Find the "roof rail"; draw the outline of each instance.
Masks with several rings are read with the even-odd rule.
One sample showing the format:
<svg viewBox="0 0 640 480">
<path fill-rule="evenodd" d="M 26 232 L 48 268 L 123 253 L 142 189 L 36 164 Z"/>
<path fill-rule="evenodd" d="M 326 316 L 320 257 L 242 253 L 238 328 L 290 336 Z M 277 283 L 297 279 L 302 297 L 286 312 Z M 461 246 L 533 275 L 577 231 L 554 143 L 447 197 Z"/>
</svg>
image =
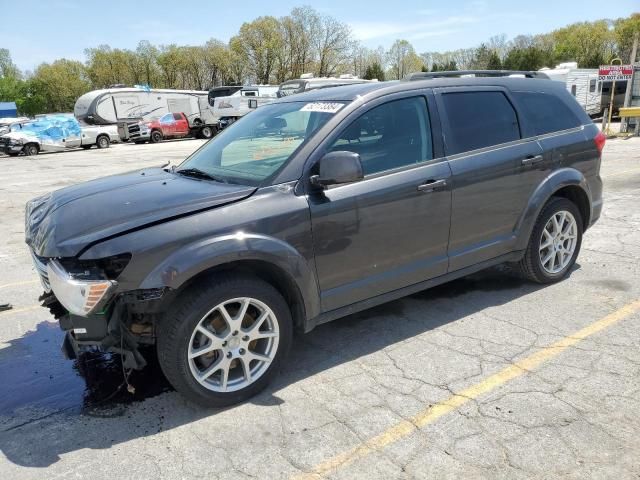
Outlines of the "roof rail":
<svg viewBox="0 0 640 480">
<path fill-rule="evenodd" d="M 497 77 L 520 76 L 527 78 L 550 79 L 544 72 L 536 71 L 495 70 L 457 70 L 455 71 L 418 72 L 408 74 L 403 80 L 411 81 L 435 78 L 468 76 L 483 77 Z"/>
</svg>

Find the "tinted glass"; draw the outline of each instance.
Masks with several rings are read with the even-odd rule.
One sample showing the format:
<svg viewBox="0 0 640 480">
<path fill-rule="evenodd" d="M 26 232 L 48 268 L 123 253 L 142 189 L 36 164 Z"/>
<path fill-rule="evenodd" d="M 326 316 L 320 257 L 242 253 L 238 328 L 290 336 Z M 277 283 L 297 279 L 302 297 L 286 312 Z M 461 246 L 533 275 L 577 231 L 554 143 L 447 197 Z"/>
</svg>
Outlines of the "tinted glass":
<svg viewBox="0 0 640 480">
<path fill-rule="evenodd" d="M 520 138 L 519 124 L 516 113 L 508 99 L 502 92 L 469 92 L 447 93 L 442 96 L 448 119 L 448 130 L 446 135 L 447 154 L 454 154 L 514 141 Z"/>
<path fill-rule="evenodd" d="M 182 118 L 182 116 L 178 113 L 174 113 L 173 116 L 174 119 L 177 120 L 181 120 Z"/>
<path fill-rule="evenodd" d="M 540 135 L 553 132 L 578 127 L 581 123 L 579 119 L 562 100 L 551 95 L 534 92 L 514 92 L 513 94 L 518 102 L 521 104 L 528 118 L 534 124 L 535 128 L 536 134 Z"/>
<path fill-rule="evenodd" d="M 365 175 L 401 167 L 422 162 L 433 158 L 431 136 L 431 130 L 424 97 L 416 97 L 390 102 L 371 109 L 348 126 L 330 148 L 331 151 L 351 151 L 360 155 Z"/>
</svg>

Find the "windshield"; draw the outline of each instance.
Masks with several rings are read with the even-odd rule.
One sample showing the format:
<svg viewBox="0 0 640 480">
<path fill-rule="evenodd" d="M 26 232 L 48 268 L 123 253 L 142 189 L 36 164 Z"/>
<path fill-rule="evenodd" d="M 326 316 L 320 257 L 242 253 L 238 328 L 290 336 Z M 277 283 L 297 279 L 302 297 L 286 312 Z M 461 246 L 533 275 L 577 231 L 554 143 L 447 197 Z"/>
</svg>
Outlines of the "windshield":
<svg viewBox="0 0 640 480">
<path fill-rule="evenodd" d="M 337 102 L 293 102 L 288 103 L 264 105 L 233 124 L 197 151 L 178 167 L 177 171 L 189 169 L 197 169 L 213 177 L 228 182 L 257 186 L 262 184 L 275 174 L 311 136 L 345 105 Z"/>
</svg>

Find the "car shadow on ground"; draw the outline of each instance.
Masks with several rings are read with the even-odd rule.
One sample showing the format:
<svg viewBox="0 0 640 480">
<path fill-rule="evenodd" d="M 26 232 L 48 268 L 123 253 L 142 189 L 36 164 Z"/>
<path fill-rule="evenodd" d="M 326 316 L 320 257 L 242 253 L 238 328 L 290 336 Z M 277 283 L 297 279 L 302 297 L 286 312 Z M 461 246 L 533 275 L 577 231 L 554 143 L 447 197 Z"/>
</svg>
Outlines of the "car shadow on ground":
<svg viewBox="0 0 640 480">
<path fill-rule="evenodd" d="M 56 323 L 46 321 L 39 324 L 36 331 L 29 332 L 0 351 L 0 451 L 14 464 L 31 467 L 46 467 L 58 461 L 61 455 L 81 449 L 105 449 L 120 443 L 178 427 L 221 412 L 214 409 L 202 409 L 187 402 L 171 389 L 151 354 L 150 364 L 145 370 L 133 373 L 129 379 L 135 393 L 127 391 L 120 362 L 113 355 L 89 354 L 74 362 L 62 359 L 59 348 L 62 337 Z M 318 327 L 308 334 L 296 336 L 287 366 L 267 390 L 250 400 L 253 404 L 265 406 L 282 404 L 278 391 L 296 382 L 402 341 L 453 322 L 489 307 L 502 305 L 532 293 L 544 287 L 523 281 L 504 268 L 496 267 Z"/>
</svg>

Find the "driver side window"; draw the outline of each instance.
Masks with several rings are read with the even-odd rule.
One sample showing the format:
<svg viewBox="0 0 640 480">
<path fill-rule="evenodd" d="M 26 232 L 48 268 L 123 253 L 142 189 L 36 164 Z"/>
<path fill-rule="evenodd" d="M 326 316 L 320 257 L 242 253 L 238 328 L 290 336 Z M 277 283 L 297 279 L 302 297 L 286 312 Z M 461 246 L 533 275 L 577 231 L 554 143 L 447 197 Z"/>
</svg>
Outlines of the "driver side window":
<svg viewBox="0 0 640 480">
<path fill-rule="evenodd" d="M 351 123 L 331 146 L 328 151 L 350 151 L 360 155 L 365 175 L 369 175 L 427 161 L 433 159 L 433 150 L 431 138 L 431 129 L 427 112 L 426 101 L 425 97 L 414 97 L 392 101 L 378 106 L 370 110 Z"/>
</svg>

